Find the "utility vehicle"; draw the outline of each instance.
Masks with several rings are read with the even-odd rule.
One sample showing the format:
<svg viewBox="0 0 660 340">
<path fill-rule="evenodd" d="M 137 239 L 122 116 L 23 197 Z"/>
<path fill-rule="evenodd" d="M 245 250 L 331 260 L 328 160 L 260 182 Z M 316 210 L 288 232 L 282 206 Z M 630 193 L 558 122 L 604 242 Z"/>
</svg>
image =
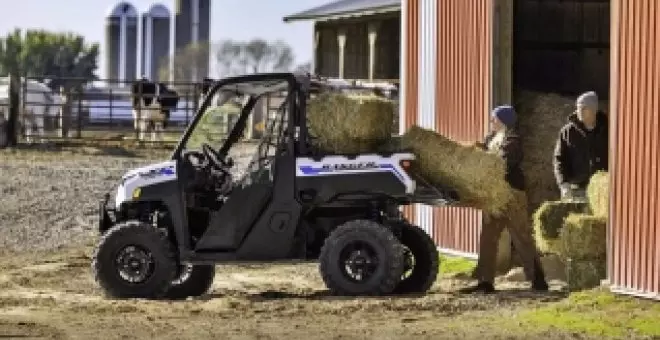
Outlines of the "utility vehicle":
<svg viewBox="0 0 660 340">
<path fill-rule="evenodd" d="M 330 90 L 321 79 L 289 73 L 271 73 L 224 78 L 214 84 L 168 161 L 129 171 L 120 179 L 113 206 L 109 203 L 110 193 L 100 203 L 99 231 L 102 236 L 95 253 L 92 265 L 96 281 L 108 296 L 118 298 L 157 298 L 176 299 L 202 295 L 210 288 L 214 278 L 216 264 L 230 262 L 271 262 L 283 260 L 319 260 L 321 277 L 332 293 L 344 295 L 379 295 L 405 293 L 424 293 L 434 284 L 438 271 L 438 253 L 433 241 L 424 230 L 405 221 L 400 211 L 401 206 L 418 203 L 431 204 L 449 204 L 458 198 L 449 191 L 427 185 L 412 171 L 415 160 L 413 153 L 400 151 L 354 155 L 329 154 L 315 147 L 307 127 L 306 114 L 307 99 L 318 91 Z M 252 159 L 244 169 L 236 169 L 230 151 L 239 146 L 249 118 L 260 98 L 276 94 L 286 96 L 276 113 L 267 115 L 265 130 Z M 215 145 L 204 122 L 214 107 L 230 102 L 241 106 L 241 114 L 227 138 Z"/>
</svg>

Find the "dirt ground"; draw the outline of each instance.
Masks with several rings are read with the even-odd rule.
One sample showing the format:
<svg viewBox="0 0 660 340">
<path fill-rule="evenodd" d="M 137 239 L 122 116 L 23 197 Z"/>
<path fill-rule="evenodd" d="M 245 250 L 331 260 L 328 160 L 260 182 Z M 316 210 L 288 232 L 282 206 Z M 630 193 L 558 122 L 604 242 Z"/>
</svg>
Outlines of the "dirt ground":
<svg viewBox="0 0 660 340">
<path fill-rule="evenodd" d="M 222 265 L 217 267 L 217 277 L 210 294 L 198 299 L 174 302 L 130 300 L 111 300 L 104 297 L 93 280 L 90 267 L 98 200 L 104 192 L 112 191 L 120 175 L 128 169 L 162 159 L 166 153 L 159 151 L 147 151 L 139 155 L 124 153 L 107 154 L 107 150 L 91 149 L 76 152 L 35 150 L 0 151 L 0 250 L 0 329 L 0 338 L 19 339 L 137 339 L 146 338 L 169 339 L 292 339 L 299 338 L 330 339 L 575 339 L 604 338 L 585 332 L 538 325 L 517 318 L 525 313 L 565 299 L 565 294 L 556 290 L 548 293 L 531 293 L 525 283 L 498 282 L 498 287 L 503 291 L 491 296 L 458 296 L 455 292 L 458 287 L 469 283 L 457 278 L 442 276 L 428 295 L 373 298 L 350 298 L 329 296 L 319 276 L 316 263 L 264 265 Z"/>
</svg>

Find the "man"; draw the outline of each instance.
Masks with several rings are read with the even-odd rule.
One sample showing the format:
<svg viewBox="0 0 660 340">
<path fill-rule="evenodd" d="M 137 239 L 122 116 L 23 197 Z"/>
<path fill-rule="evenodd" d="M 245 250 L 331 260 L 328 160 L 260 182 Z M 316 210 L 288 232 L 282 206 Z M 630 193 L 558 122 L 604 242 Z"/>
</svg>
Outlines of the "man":
<svg viewBox="0 0 660 340">
<path fill-rule="evenodd" d="M 599 170 L 608 171 L 608 122 L 607 117 L 603 112 L 598 110 L 598 98 L 596 92 L 590 91 L 579 96 L 576 102 L 576 112 L 570 115 L 567 123 L 560 131 L 555 147 L 553 163 L 556 181 L 560 189 L 562 199 L 579 198 L 584 199 L 587 185 L 592 175 Z"/>
<path fill-rule="evenodd" d="M 514 108 L 510 106 L 501 106 L 494 109 L 491 114 L 491 132 L 486 137 L 484 142 L 477 145 L 502 157 L 506 165 L 505 179 L 513 189 L 515 197 L 508 210 L 503 216 L 485 216 L 480 239 L 479 259 L 474 273 L 478 283 L 474 286 L 463 288 L 458 292 L 465 293 L 473 293 L 477 292 L 490 293 L 494 292 L 494 280 L 496 272 L 496 260 L 498 248 L 498 242 L 503 229 L 507 228 L 511 236 L 512 243 L 522 260 L 527 276 L 532 282 L 533 289 L 541 291 L 549 290 L 541 265 L 538 252 L 533 239 L 531 229 L 528 225 L 527 206 L 527 199 L 524 191 L 525 187 L 524 175 L 521 168 L 522 150 L 519 137 L 515 132 L 516 114 Z"/>
</svg>

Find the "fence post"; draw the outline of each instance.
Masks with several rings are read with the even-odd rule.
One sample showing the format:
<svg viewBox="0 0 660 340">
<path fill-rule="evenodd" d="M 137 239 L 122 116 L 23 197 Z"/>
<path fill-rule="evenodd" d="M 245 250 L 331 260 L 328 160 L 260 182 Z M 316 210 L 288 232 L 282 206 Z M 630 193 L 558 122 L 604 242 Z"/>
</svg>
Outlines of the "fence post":
<svg viewBox="0 0 660 340">
<path fill-rule="evenodd" d="M 140 98 L 140 101 L 138 101 L 137 115 L 136 119 L 136 123 L 134 123 L 137 128 L 135 130 L 135 139 L 136 141 L 140 141 L 140 133 L 142 129 L 141 118 L 142 100 L 143 96 L 142 89 L 143 85 L 141 82 L 138 88 L 138 98 Z M 131 103 L 133 103 L 134 98 L 133 100 L 131 93 Z"/>
<path fill-rule="evenodd" d="M 6 125 L 6 141 L 5 145 L 8 147 L 17 146 L 18 140 L 19 108 L 21 104 L 20 99 L 20 78 L 17 79 L 14 74 L 9 74 L 9 107 Z"/>
<path fill-rule="evenodd" d="M 70 127 L 71 107 L 71 98 L 69 90 L 64 87 L 60 87 L 60 95 L 63 101 L 63 103 L 60 109 L 60 126 L 59 137 L 63 138 L 67 137 L 69 132 Z"/>
<path fill-rule="evenodd" d="M 82 137 L 82 107 L 83 91 L 81 87 L 77 87 L 76 89 L 77 99 L 78 100 L 77 105 L 77 131 L 76 138 L 81 139 Z"/>
<path fill-rule="evenodd" d="M 110 98 L 109 103 L 109 123 L 111 130 L 113 126 L 113 90 L 114 89 L 110 88 L 109 93 Z M 91 115 L 90 113 L 90 117 L 91 119 Z"/>
</svg>

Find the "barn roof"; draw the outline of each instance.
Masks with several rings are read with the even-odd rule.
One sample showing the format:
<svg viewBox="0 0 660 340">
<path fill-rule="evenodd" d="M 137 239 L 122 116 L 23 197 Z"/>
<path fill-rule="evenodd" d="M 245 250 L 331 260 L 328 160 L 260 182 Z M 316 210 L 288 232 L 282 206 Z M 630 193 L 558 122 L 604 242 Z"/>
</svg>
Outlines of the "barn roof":
<svg viewBox="0 0 660 340">
<path fill-rule="evenodd" d="M 282 19 L 286 22 L 309 20 L 322 20 L 337 19 L 383 13 L 389 12 L 400 11 L 401 5 L 401 0 L 338 0 L 326 4 L 287 16 Z"/>
</svg>

